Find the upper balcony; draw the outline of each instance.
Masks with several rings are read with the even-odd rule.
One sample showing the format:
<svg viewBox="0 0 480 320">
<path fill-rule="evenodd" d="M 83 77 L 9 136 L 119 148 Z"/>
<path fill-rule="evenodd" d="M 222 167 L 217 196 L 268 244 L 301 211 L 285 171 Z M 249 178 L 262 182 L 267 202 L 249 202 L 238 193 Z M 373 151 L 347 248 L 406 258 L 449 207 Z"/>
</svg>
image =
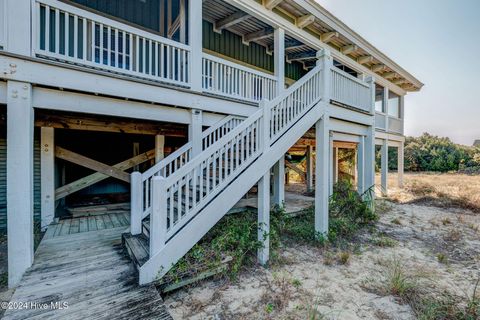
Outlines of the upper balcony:
<svg viewBox="0 0 480 320">
<path fill-rule="evenodd" d="M 97 2 L 81 1 L 31 0 L 31 43 L 30 54 L 34 57 L 128 76 L 134 78 L 156 82 L 161 85 L 175 86 L 206 94 L 253 103 L 274 98 L 285 88 L 299 79 L 315 65 L 316 51 L 289 35 L 274 29 L 262 21 L 236 9 L 225 2 L 217 0 L 200 1 L 174 0 L 141 1 L 130 4 L 101 7 Z M 335 62 L 330 71 L 330 86 L 332 103 L 373 115 L 370 85 L 356 72 Z M 5 22 L 0 28 L 0 48 L 10 51 L 5 41 L 7 32 L 11 34 L 16 30 L 9 30 L 13 24 Z M 4 1 L 0 6 L 0 16 L 6 16 Z M 201 19 L 194 14 L 195 9 L 202 12 Z"/>
<path fill-rule="evenodd" d="M 400 135 L 404 135 L 404 122 L 403 118 L 404 114 L 404 101 L 403 97 L 398 95 L 384 87 L 376 84 L 375 93 L 375 123 L 377 131 L 381 131 L 386 133 L 390 133 Z"/>
</svg>

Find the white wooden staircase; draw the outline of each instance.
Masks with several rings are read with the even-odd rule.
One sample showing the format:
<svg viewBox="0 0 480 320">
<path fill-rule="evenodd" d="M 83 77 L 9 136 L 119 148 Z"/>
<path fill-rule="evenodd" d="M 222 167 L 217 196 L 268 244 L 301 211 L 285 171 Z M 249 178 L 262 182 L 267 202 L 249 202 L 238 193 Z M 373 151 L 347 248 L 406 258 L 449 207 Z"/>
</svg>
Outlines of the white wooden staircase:
<svg viewBox="0 0 480 320">
<path fill-rule="evenodd" d="M 132 174 L 132 234 L 124 238 L 127 248 L 138 268 L 140 284 L 148 283 L 165 275 L 175 263 L 187 253 L 190 248 L 198 242 L 287 151 L 310 128 L 323 117 L 330 100 L 330 89 L 332 74 L 339 72 L 332 69 L 331 62 L 327 56 L 323 62 L 273 100 L 261 102 L 259 110 L 244 120 L 232 117 L 228 117 L 208 130 L 204 132 L 202 150 L 195 156 L 191 157 L 194 146 L 187 144 L 143 174 L 137 173 Z M 369 98 L 370 91 L 367 84 L 367 90 L 363 90 L 360 98 Z"/>
</svg>

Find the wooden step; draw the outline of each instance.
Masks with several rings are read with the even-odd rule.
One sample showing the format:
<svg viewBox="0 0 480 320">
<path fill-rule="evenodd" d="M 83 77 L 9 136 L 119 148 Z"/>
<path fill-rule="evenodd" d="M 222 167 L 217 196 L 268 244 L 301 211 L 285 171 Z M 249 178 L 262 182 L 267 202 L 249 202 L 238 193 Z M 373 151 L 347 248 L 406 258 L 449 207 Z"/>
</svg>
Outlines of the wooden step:
<svg viewBox="0 0 480 320">
<path fill-rule="evenodd" d="M 149 241 L 147 237 L 143 234 L 137 235 L 132 235 L 129 233 L 123 233 L 122 236 L 122 242 L 126 250 L 133 262 L 137 270 L 149 259 Z"/>
</svg>

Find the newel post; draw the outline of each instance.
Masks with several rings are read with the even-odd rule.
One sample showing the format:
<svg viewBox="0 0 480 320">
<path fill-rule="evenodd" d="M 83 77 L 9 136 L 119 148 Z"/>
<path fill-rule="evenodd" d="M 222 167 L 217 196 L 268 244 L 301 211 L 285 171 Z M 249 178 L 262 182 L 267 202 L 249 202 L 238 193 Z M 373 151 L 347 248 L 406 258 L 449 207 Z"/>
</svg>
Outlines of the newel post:
<svg viewBox="0 0 480 320">
<path fill-rule="evenodd" d="M 189 3 L 188 20 L 189 26 L 188 30 L 190 35 L 188 39 L 191 50 L 190 57 L 190 62 L 189 66 L 190 70 L 190 75 L 191 89 L 200 92 L 202 91 L 202 61 L 203 55 L 202 48 L 203 50 L 202 35 L 203 30 L 202 11 L 202 1 L 194 0 L 190 0 Z"/>
<path fill-rule="evenodd" d="M 326 49 L 323 49 L 317 52 L 317 64 L 322 66 L 321 82 L 322 90 L 322 94 L 324 102 L 329 103 L 331 98 L 331 70 L 333 66 L 333 61 L 330 50 Z"/>
<path fill-rule="evenodd" d="M 375 114 L 375 78 L 372 76 L 368 76 L 367 78 L 366 76 L 365 82 L 368 83 L 370 90 L 370 112 L 371 114 Z"/>
<path fill-rule="evenodd" d="M 131 183 L 131 235 L 139 235 L 142 231 L 142 219 L 143 207 L 142 203 L 143 195 L 142 174 L 139 172 L 133 172 L 130 177 Z"/>
<path fill-rule="evenodd" d="M 166 242 L 167 224 L 167 191 L 165 187 L 166 178 L 159 176 L 154 176 L 152 179 L 153 188 L 152 205 L 152 212 L 150 216 L 150 257 L 152 257 L 158 253 L 164 247 Z"/>
</svg>

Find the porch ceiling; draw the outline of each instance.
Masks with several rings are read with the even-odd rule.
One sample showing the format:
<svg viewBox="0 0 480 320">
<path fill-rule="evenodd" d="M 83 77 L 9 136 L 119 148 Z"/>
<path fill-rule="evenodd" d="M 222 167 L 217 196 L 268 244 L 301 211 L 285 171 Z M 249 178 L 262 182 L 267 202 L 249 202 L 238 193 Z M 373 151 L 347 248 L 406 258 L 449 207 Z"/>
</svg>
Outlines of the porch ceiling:
<svg viewBox="0 0 480 320">
<path fill-rule="evenodd" d="M 326 17 L 338 23 L 341 30 L 336 30 L 302 6 L 301 1 L 293 0 L 284 0 L 280 1 L 271 1 L 274 7 L 269 9 L 306 31 L 342 54 L 371 70 L 378 75 L 407 91 L 419 91 L 423 84 L 389 59 L 325 10 L 313 1 L 305 1 L 310 5 L 323 12 Z M 273 29 L 266 23 L 252 16 L 248 16 L 238 20 L 224 29 L 228 30 L 243 37 L 248 40 L 249 36 L 255 35 L 252 41 L 266 47 L 272 52 L 273 46 Z M 296 60 L 302 62 L 306 68 L 313 66 L 315 60 L 315 50 L 295 39 L 286 34 L 286 50 L 287 62 Z M 222 0 L 203 0 L 204 19 L 214 24 L 239 12 L 240 10 Z M 268 36 L 258 36 L 263 29 L 272 31 Z M 360 38 L 361 45 L 353 43 L 352 38 Z"/>
</svg>

